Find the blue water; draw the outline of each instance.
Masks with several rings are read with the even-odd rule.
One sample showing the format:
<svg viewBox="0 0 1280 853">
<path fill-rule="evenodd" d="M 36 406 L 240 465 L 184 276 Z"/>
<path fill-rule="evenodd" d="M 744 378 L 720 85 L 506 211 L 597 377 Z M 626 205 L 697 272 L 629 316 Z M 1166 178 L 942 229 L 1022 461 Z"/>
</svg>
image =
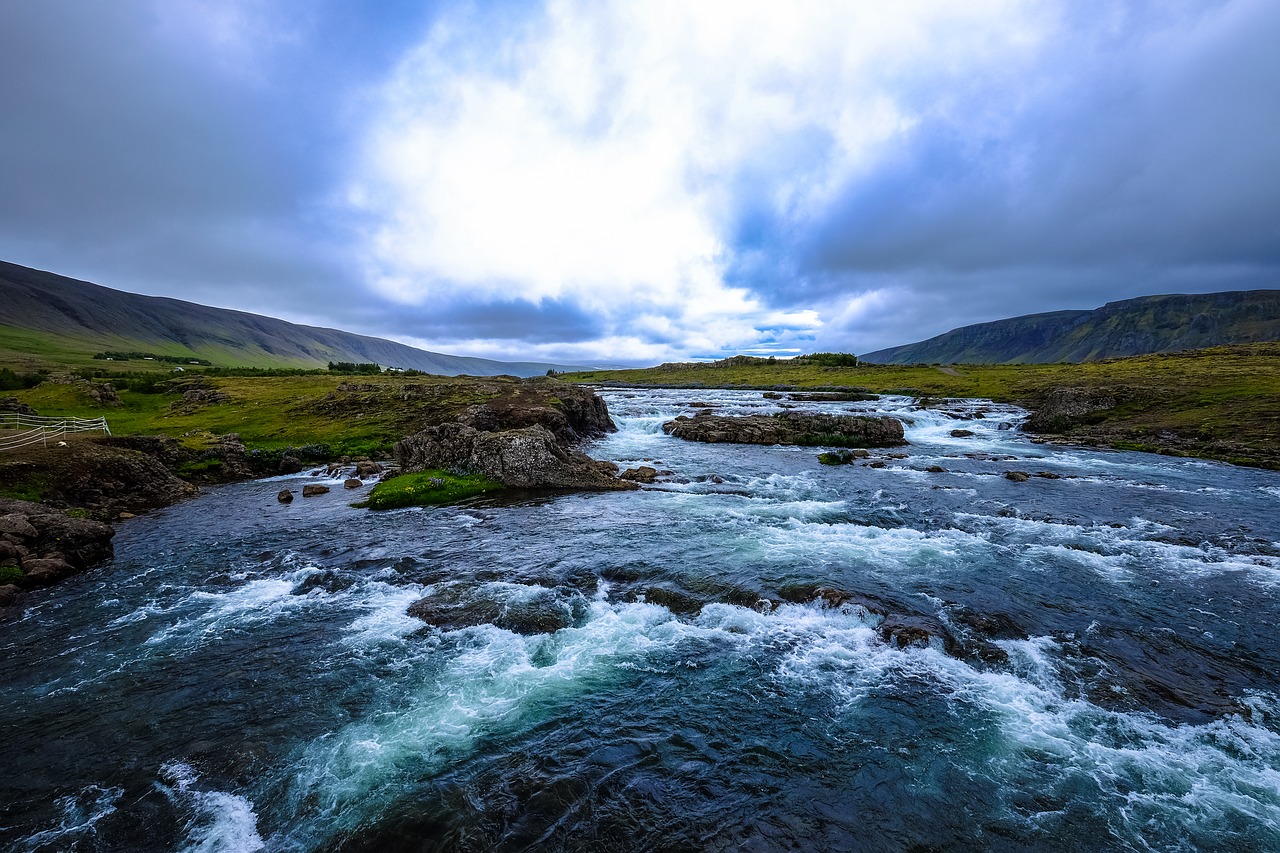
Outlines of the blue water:
<svg viewBox="0 0 1280 853">
<path fill-rule="evenodd" d="M 926 412 L 897 397 L 874 403 L 802 403 L 808 411 L 882 411 L 907 419 L 908 448 L 872 452 L 886 467 L 819 466 L 815 449 L 694 444 L 662 435 L 659 424 L 703 400 L 730 414 L 777 411 L 756 392 L 620 391 L 605 395 L 621 431 L 587 448 L 594 456 L 671 471 L 653 486 L 631 493 L 518 495 L 461 506 L 373 513 L 348 507 L 349 491 L 277 505 L 278 489 L 316 480 L 305 475 L 232 485 L 120 526 L 115 561 L 46 591 L 0 618 L 0 844 L 19 851 L 108 850 L 1274 850 L 1280 849 L 1280 650 L 1272 633 L 1280 617 L 1280 475 L 1194 460 L 1036 445 L 1013 429 L 1019 410 L 977 402 Z M 422 598 L 512 614 L 539 607 L 560 620 L 542 633 L 513 633 L 502 618 L 467 626 L 429 627 L 405 611 Z M 934 639 L 901 649 L 880 632 L 885 613 L 930 626 Z M 1004 470 L 1057 473 L 1060 479 L 1005 480 Z"/>
</svg>

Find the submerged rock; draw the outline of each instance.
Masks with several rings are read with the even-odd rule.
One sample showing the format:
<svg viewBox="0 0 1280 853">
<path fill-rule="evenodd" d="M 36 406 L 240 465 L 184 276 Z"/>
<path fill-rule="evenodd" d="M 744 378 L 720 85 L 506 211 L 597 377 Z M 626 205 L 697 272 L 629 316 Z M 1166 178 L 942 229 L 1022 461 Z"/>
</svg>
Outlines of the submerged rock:
<svg viewBox="0 0 1280 853">
<path fill-rule="evenodd" d="M 1006 471 L 1003 475 L 1005 479 L 1015 482 L 1026 482 L 1029 478 L 1029 474 L 1021 471 Z"/>
<path fill-rule="evenodd" d="M 664 432 L 675 437 L 699 442 L 857 447 L 896 446 L 906 444 L 902 422 L 887 416 L 879 417 L 786 412 L 775 415 L 719 416 L 704 412 L 695 417 L 680 416 L 661 425 Z"/>
</svg>

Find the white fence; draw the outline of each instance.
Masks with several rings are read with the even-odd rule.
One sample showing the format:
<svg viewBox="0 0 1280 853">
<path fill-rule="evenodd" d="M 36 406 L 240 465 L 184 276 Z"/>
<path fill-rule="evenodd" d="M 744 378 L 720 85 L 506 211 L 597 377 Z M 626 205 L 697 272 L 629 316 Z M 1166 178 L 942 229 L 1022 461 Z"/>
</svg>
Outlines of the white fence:
<svg viewBox="0 0 1280 853">
<path fill-rule="evenodd" d="M 90 419 L 80 418 L 62 418 L 37 416 L 11 412 L 0 412 L 0 431 L 13 431 L 6 433 L 0 433 L 0 451 L 12 450 L 40 443 L 47 445 L 49 440 L 56 440 L 69 433 L 91 431 L 101 431 L 110 436 L 110 430 L 104 417 Z"/>
</svg>

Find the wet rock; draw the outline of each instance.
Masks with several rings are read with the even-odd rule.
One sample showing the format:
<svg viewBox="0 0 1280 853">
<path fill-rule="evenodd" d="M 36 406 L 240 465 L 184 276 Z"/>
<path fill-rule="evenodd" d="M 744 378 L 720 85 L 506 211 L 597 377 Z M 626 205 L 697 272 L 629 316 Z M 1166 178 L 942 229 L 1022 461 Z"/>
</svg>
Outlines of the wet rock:
<svg viewBox="0 0 1280 853">
<path fill-rule="evenodd" d="M 882 469 L 886 467 L 886 463 L 880 460 L 876 460 L 868 463 L 864 466 L 875 469 Z"/>
<path fill-rule="evenodd" d="M 638 601 L 642 599 L 647 603 L 653 604 L 664 607 L 679 616 L 695 616 L 700 613 L 706 601 L 685 593 L 662 587 L 653 586 L 640 590 L 634 591 L 628 595 L 628 601 Z"/>
<path fill-rule="evenodd" d="M 277 495 L 277 501 L 283 504 L 291 503 L 294 498 L 294 493 L 289 489 L 282 489 Z"/>
<path fill-rule="evenodd" d="M 890 613 L 877 628 L 881 641 L 900 649 L 915 648 L 933 648 L 955 657 L 961 656 L 962 649 L 945 625 L 936 617 L 922 614 Z"/>
<path fill-rule="evenodd" d="M 762 394 L 763 399 L 776 400 L 784 399 L 784 395 L 780 393 L 771 391 L 767 391 Z"/>
<path fill-rule="evenodd" d="M 637 466 L 639 467 L 627 469 L 620 474 L 620 479 L 643 483 L 653 483 L 658 475 L 657 469 L 649 466 Z"/>
<path fill-rule="evenodd" d="M 354 585 L 356 579 L 349 574 L 330 570 L 310 574 L 294 587 L 291 594 L 298 595 L 305 595 L 314 590 L 320 590 L 330 593 L 336 593 L 347 589 Z"/>
<path fill-rule="evenodd" d="M 283 455 L 280 461 L 277 470 L 278 474 L 293 474 L 300 473 L 303 469 L 303 464 L 297 457 L 290 455 Z"/>
<path fill-rule="evenodd" d="M 1003 475 L 1005 478 L 1013 482 L 1026 482 L 1029 478 L 1029 474 L 1021 471 L 1006 471 Z"/>
<path fill-rule="evenodd" d="M 997 426 L 997 431 L 1006 431 L 1014 429 L 1015 424 L 1008 422 L 1000 422 Z"/>
<path fill-rule="evenodd" d="M 328 493 L 331 489 L 327 486 L 318 484 L 305 484 L 302 489 L 302 497 L 309 497 L 316 496 Z"/>
<path fill-rule="evenodd" d="M 22 591 L 19 586 L 12 584 L 6 584 L 0 587 L 0 607 L 7 607 L 15 603 L 16 599 Z"/>
<path fill-rule="evenodd" d="M 951 437 L 962 438 L 971 437 L 975 434 L 972 430 L 966 429 L 954 429 L 949 432 Z"/>
<path fill-rule="evenodd" d="M 874 597 L 835 588 L 812 584 L 786 585 L 779 589 L 779 596 L 783 601 L 799 604 L 807 604 L 817 601 L 825 606 L 839 608 L 847 605 L 859 608 L 867 614 L 883 616 L 889 611 L 884 602 Z"/>
<path fill-rule="evenodd" d="M 894 418 L 785 412 L 775 415 L 729 416 L 710 415 L 704 412 L 695 417 L 680 416 L 661 425 L 664 432 L 675 437 L 699 442 L 760 444 L 881 447 L 906 444 L 902 422 Z"/>
<path fill-rule="evenodd" d="M 929 473 L 944 473 L 947 471 L 944 467 L 937 465 L 931 465 L 924 470 Z"/>
<path fill-rule="evenodd" d="M 356 489 L 360 488 L 364 485 L 363 481 L 357 478 L 347 478 L 343 484 L 345 489 Z"/>
<path fill-rule="evenodd" d="M 1053 472 L 1045 471 L 1040 471 L 1035 474 L 1036 477 L 1054 480 L 1061 479 L 1061 475 Z"/>
<path fill-rule="evenodd" d="M 24 574 L 23 582 L 27 587 L 47 586 L 76 573 L 76 570 L 66 559 L 59 557 L 37 558 L 24 560 L 21 567 Z"/>
<path fill-rule="evenodd" d="M 384 468 L 381 464 L 373 461 L 366 460 L 356 463 L 355 473 L 356 477 L 363 478 L 371 477 L 379 474 L 383 472 Z"/>
<path fill-rule="evenodd" d="M 506 601 L 481 596 L 469 597 L 465 594 L 457 597 L 448 591 L 421 599 L 408 607 L 408 614 L 444 631 L 451 631 L 483 625 L 490 625 L 525 636 L 552 633 L 572 625 L 585 614 L 585 605 L 581 600 L 573 601 L 562 598 L 549 589 L 531 598 Z"/>
</svg>

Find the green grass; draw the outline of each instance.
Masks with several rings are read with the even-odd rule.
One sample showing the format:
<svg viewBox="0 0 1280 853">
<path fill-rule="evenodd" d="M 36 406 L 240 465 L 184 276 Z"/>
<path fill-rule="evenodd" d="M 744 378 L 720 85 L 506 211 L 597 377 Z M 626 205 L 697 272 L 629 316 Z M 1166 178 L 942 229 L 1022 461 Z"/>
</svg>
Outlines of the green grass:
<svg viewBox="0 0 1280 853">
<path fill-rule="evenodd" d="M 248 448 L 269 451 L 309 445 L 325 445 L 334 456 L 386 456 L 396 441 L 426 425 L 444 422 L 470 406 L 507 393 L 513 386 L 508 380 L 463 380 L 445 377 L 349 376 L 322 374 L 294 376 L 207 376 L 206 383 L 229 396 L 228 401 L 189 410 L 177 405 L 179 395 L 125 390 L 118 392 L 122 405 L 98 408 L 77 386 L 46 383 L 30 390 L 7 392 L 47 416 L 106 417 L 113 435 L 169 435 L 180 439 L 191 450 L 206 450 L 215 435 L 237 433 Z M 337 390 L 347 382 L 368 390 Z M 406 385 L 419 390 L 406 398 Z"/>
<path fill-rule="evenodd" d="M 405 507 L 449 504 L 485 493 L 501 490 L 504 486 L 481 475 L 460 475 L 440 470 L 429 470 L 424 472 L 401 475 L 378 483 L 369 493 L 366 500 L 356 505 L 377 509 L 389 509 Z"/>
<path fill-rule="evenodd" d="M 20 584 L 25 575 L 21 568 L 15 565 L 0 566 L 0 585 L 15 584 Z"/>
</svg>

